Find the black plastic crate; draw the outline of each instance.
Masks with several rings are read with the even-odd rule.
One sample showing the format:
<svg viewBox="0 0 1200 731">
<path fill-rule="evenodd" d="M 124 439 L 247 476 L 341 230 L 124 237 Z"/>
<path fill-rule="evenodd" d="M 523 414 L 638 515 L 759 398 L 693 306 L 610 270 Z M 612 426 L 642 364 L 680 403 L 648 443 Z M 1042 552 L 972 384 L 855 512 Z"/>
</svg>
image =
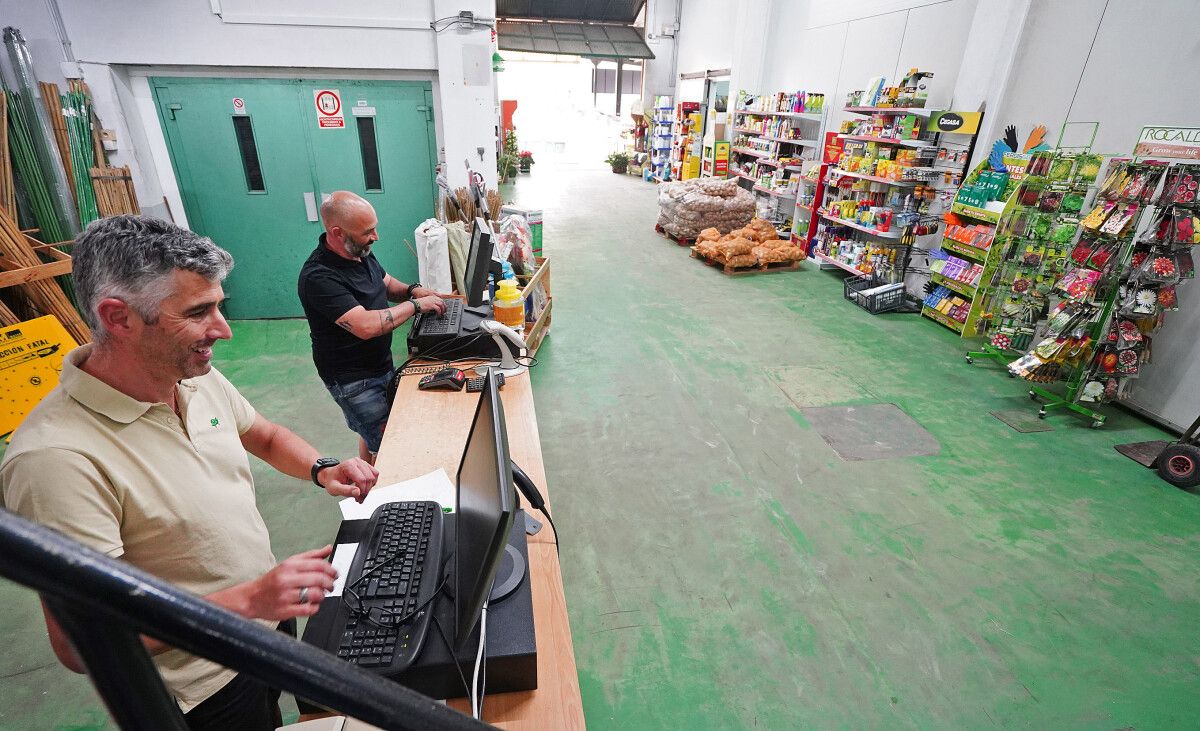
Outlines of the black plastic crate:
<svg viewBox="0 0 1200 731">
<path fill-rule="evenodd" d="M 870 274 L 849 277 L 844 280 L 844 295 L 846 299 L 858 305 L 873 314 L 891 311 L 907 307 L 907 295 L 904 287 L 881 293 L 866 294 L 866 290 L 887 284 L 880 278 Z"/>
</svg>

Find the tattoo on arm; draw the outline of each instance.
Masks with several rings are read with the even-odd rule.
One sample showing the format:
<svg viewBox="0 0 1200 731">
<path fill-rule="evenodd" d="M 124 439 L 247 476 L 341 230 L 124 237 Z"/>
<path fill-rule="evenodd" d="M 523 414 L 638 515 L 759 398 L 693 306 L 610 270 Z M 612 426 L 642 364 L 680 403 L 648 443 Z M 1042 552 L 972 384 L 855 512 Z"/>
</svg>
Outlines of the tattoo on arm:
<svg viewBox="0 0 1200 731">
<path fill-rule="evenodd" d="M 385 334 L 395 329 L 394 317 L 390 307 L 380 312 L 380 329 L 382 334 Z"/>
<path fill-rule="evenodd" d="M 348 320 L 339 320 L 335 323 L 347 331 L 353 333 L 353 328 L 351 324 Z"/>
</svg>

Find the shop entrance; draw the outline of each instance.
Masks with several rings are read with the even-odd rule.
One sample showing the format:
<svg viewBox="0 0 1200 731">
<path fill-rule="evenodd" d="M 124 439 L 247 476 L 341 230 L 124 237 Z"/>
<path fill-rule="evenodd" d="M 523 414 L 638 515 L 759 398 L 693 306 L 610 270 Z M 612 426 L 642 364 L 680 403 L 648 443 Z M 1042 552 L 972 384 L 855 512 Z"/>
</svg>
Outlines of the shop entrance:
<svg viewBox="0 0 1200 731">
<path fill-rule="evenodd" d="M 322 230 L 317 211 L 323 195 L 343 188 L 369 199 L 378 213 L 380 241 L 373 251 L 387 272 L 407 282 L 416 280 L 416 259 L 404 242 L 420 222 L 432 215 L 435 196 L 435 137 L 432 125 L 432 90 L 428 82 L 285 79 L 232 79 L 158 77 L 149 79 L 190 226 L 231 252 L 237 264 L 225 284 L 227 314 L 234 319 L 300 317 L 303 313 L 295 291 L 298 272 Z"/>
</svg>

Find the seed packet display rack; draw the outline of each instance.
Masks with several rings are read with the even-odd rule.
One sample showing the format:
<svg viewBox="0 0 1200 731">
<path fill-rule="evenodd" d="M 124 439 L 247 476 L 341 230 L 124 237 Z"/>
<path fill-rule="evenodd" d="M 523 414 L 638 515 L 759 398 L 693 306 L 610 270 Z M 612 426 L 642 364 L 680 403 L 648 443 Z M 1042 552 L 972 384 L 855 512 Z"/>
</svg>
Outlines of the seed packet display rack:
<svg viewBox="0 0 1200 731">
<path fill-rule="evenodd" d="M 1030 159 L 1029 155 L 1009 152 L 996 161 L 984 160 L 964 180 L 964 190 L 978 188 L 996 184 L 1000 188 L 987 196 L 992 200 L 985 201 L 968 198 L 961 191 L 951 207 L 951 215 L 947 215 L 947 228 L 941 242 L 942 253 L 931 264 L 931 283 L 936 287 L 931 297 L 937 294 L 936 286 L 941 287 L 967 301 L 965 320 L 960 321 L 943 313 L 931 302 L 922 307 L 922 314 L 960 333 L 962 337 L 976 336 L 985 325 L 986 306 L 994 276 L 1002 258 L 1002 243 L 995 238 L 999 222 L 1009 215 L 1014 205 L 1016 191 Z M 954 321 L 947 324 L 942 318 Z"/>
<path fill-rule="evenodd" d="M 1078 397 L 1082 403 L 1103 403 L 1119 401 L 1125 398 L 1138 377 L 1141 365 L 1150 359 L 1152 338 L 1169 312 L 1178 309 L 1177 288 L 1195 276 L 1192 248 L 1200 244 L 1200 210 L 1197 199 L 1200 186 L 1200 165 L 1156 160 L 1141 162 L 1135 159 L 1117 166 L 1106 187 L 1118 192 L 1141 186 L 1143 201 L 1151 201 L 1141 210 L 1142 225 L 1119 265 L 1119 284 L 1115 298 L 1100 331 L 1102 336 L 1083 375 Z M 1122 214 L 1119 205 L 1108 212 L 1109 219 Z M 1104 199 L 1115 199 L 1119 193 L 1109 193 Z"/>
<path fill-rule="evenodd" d="M 1101 159 L 1083 148 L 1059 149 L 1036 154 L 1037 163 L 1027 160 L 1024 174 L 1000 217 L 994 249 L 996 263 L 986 280 L 987 285 L 980 299 L 976 333 L 987 337 L 980 349 L 967 352 L 966 359 L 969 364 L 976 358 L 991 359 L 1005 366 L 1031 345 L 1039 325 L 1048 314 L 1054 286 L 1065 271 L 1084 205 L 1091 194 Z"/>
</svg>

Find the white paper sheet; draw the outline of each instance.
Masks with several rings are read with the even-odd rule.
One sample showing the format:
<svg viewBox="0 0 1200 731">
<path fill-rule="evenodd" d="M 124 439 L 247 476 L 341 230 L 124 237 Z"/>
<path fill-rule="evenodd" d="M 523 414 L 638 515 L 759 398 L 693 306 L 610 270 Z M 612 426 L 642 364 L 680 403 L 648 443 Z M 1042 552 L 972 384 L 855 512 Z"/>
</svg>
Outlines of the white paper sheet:
<svg viewBox="0 0 1200 731">
<path fill-rule="evenodd" d="M 456 488 L 442 467 L 434 471 L 416 478 L 384 486 L 377 486 L 371 489 L 363 503 L 359 504 L 353 498 L 346 498 L 339 503 L 344 520 L 369 519 L 377 507 L 386 503 L 409 501 L 433 501 L 452 511 L 456 508 Z"/>
<path fill-rule="evenodd" d="M 350 570 L 359 545 L 358 543 L 350 544 L 336 544 L 331 562 L 338 573 L 333 589 L 326 593 L 325 597 L 340 596 L 343 592 L 346 577 Z"/>
</svg>

